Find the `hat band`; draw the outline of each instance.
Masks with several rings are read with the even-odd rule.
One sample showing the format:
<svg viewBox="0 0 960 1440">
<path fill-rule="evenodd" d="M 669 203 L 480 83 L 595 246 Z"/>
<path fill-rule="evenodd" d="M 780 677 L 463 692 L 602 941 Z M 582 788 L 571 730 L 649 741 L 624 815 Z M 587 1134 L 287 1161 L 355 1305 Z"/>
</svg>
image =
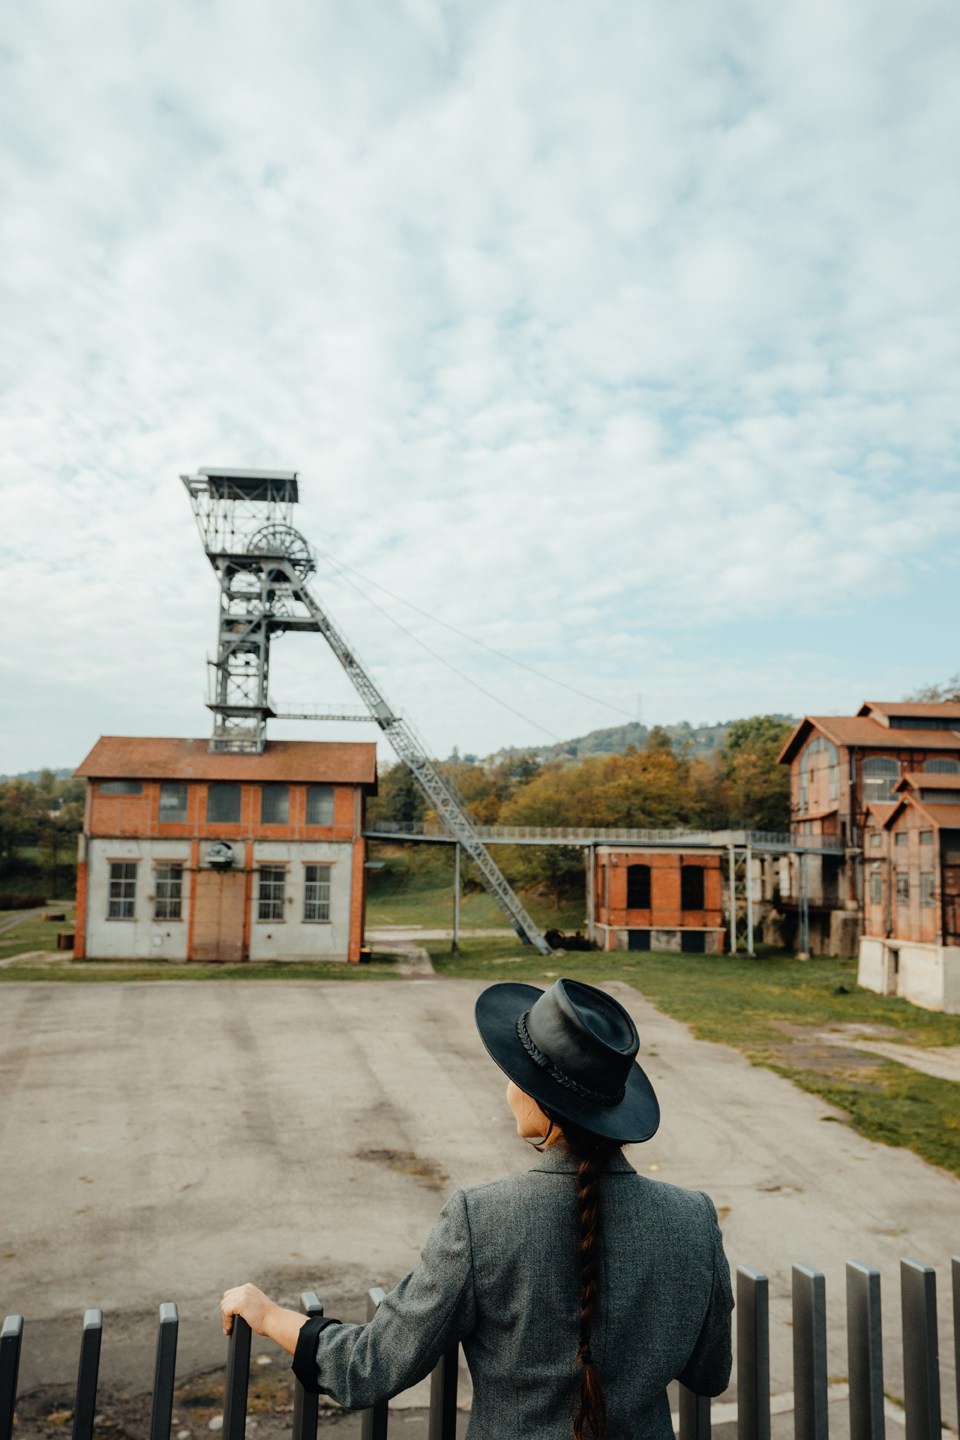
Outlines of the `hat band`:
<svg viewBox="0 0 960 1440">
<path fill-rule="evenodd" d="M 537 1066 L 544 1070 L 556 1083 L 584 1098 L 604 1106 L 613 1106 L 622 1102 L 627 1091 L 624 1084 L 616 1095 L 592 1089 L 571 1077 L 554 1064 L 538 1047 L 530 1035 L 527 1026 L 528 1011 L 519 1016 L 516 1023 L 517 1035 L 524 1049 Z"/>
</svg>

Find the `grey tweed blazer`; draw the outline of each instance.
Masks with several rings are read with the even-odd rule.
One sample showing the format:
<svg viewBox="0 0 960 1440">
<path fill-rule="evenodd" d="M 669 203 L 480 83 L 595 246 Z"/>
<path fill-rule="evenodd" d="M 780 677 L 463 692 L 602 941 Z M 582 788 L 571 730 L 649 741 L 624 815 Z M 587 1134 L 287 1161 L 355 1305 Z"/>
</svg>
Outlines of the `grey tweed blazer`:
<svg viewBox="0 0 960 1440">
<path fill-rule="evenodd" d="M 574 1158 L 560 1144 L 539 1155 L 531 1171 L 455 1193 L 443 1209 L 423 1249 L 420 1264 L 385 1297 L 374 1319 L 364 1325 L 315 1322 L 305 1327 L 293 1368 L 309 1389 L 329 1394 L 349 1408 L 362 1408 L 402 1390 L 427 1374 L 448 1347 L 460 1340 L 473 1378 L 474 1400 L 467 1440 L 570 1440 L 578 1387 L 579 1291 L 575 1260 L 578 1240 Z M 673 1440 L 666 1385 L 676 1377 L 700 1394 L 718 1395 L 728 1383 L 731 1362 L 730 1315 L 733 1303 L 728 1267 L 712 1201 L 705 1195 L 656 1182 L 638 1174 L 621 1154 L 602 1178 L 599 1299 L 591 1347 L 608 1403 L 608 1440 Z"/>
</svg>

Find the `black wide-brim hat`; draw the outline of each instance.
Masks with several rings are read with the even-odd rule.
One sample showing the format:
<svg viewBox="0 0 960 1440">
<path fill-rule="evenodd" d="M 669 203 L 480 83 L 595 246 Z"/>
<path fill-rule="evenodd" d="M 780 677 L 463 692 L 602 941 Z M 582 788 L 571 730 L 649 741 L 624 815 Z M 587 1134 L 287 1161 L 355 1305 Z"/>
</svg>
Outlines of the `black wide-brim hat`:
<svg viewBox="0 0 960 1440">
<path fill-rule="evenodd" d="M 533 985 L 510 982 L 497 983 L 484 990 L 476 1002 L 475 1017 L 481 1039 L 494 1062 L 522 1090 L 559 1121 L 568 1120 L 595 1135 L 625 1143 L 645 1141 L 654 1135 L 660 1123 L 659 1103 L 650 1080 L 636 1060 L 640 1042 L 633 1020 L 621 1004 L 602 990 L 581 982 L 560 978 L 546 992 Z"/>
</svg>

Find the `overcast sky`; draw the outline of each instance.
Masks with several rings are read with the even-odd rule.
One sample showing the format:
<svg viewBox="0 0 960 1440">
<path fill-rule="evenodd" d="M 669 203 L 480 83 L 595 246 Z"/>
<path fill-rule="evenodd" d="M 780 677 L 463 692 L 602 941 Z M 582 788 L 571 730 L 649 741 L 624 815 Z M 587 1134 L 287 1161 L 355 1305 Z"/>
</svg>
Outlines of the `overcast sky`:
<svg viewBox="0 0 960 1440">
<path fill-rule="evenodd" d="M 169 0 L 164 4 L 29 0 L 4 7 L 0 30 L 0 374 L 2 386 L 2 771 L 77 764 L 100 734 L 207 735 L 205 660 L 215 646 L 217 591 L 177 475 L 213 462 L 300 471 L 299 527 L 322 555 L 314 588 L 392 699 L 439 754 L 564 738 L 625 719 L 712 721 L 761 712 L 848 712 L 866 698 L 896 698 L 957 671 L 958 553 L 960 11 L 953 0 L 675 0 L 510 0 Z M 318 636 L 277 640 L 271 686 L 278 699 L 323 702 L 354 698 Z M 468 643 L 423 611 L 596 698 L 581 698 Z M 287 725 L 270 733 L 373 739 L 373 729 Z"/>
</svg>

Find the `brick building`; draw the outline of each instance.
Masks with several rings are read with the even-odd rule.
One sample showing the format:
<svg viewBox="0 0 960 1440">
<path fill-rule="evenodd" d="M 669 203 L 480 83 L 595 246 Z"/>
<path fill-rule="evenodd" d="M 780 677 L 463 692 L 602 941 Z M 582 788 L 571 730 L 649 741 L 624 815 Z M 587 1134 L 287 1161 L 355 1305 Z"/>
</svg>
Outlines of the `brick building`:
<svg viewBox="0 0 960 1440">
<path fill-rule="evenodd" d="M 960 774 L 934 771 L 908 773 L 897 782 L 895 802 L 885 813 L 869 813 L 864 842 L 864 933 L 860 946 L 858 983 L 883 994 L 897 994 L 924 1006 L 960 1013 Z"/>
<path fill-rule="evenodd" d="M 719 849 L 691 849 L 680 852 L 618 846 L 599 845 L 587 852 L 588 875 L 587 898 L 588 936 L 603 949 L 660 950 L 694 953 L 721 953 L 725 942 L 723 855 Z"/>
<path fill-rule="evenodd" d="M 834 855 L 791 857 L 781 890 L 781 905 L 786 913 L 808 907 L 810 949 L 840 955 L 859 948 L 860 983 L 884 993 L 895 993 L 936 1008 L 960 1009 L 960 937 L 957 923 L 960 883 L 960 705 L 956 702 L 865 702 L 855 717 L 807 716 L 793 731 L 779 758 L 791 768 L 791 833 L 798 838 L 817 837 L 833 842 Z"/>
<path fill-rule="evenodd" d="M 364 923 L 364 799 L 376 786 L 375 744 L 272 741 L 258 754 L 217 753 L 203 740 L 102 737 L 76 771 L 88 781 L 78 862 L 75 955 L 97 958 L 154 958 L 201 961 L 359 959 Z"/>
</svg>

